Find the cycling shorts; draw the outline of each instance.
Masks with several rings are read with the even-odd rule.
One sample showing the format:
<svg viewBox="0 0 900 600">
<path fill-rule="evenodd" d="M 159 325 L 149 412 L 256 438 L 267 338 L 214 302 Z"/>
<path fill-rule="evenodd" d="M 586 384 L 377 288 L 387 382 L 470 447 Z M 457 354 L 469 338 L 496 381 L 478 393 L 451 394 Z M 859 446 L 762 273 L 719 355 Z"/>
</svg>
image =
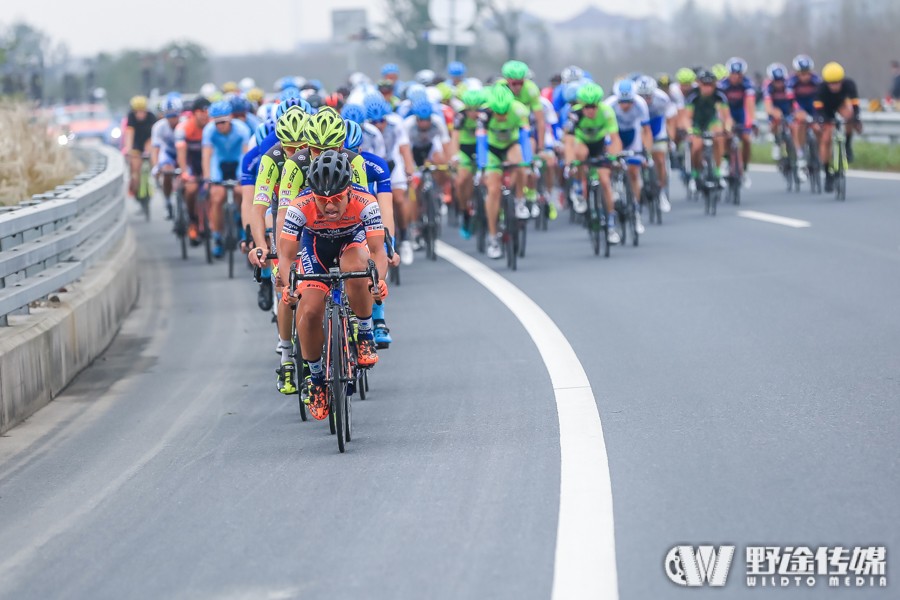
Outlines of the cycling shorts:
<svg viewBox="0 0 900 600">
<path fill-rule="evenodd" d="M 642 153 L 643 149 L 642 140 L 640 135 L 638 135 L 638 130 L 620 130 L 619 133 L 623 146 L 623 150 L 633 152 L 636 154 Z M 644 162 L 641 156 L 632 156 L 626 159 L 626 163 L 630 165 L 640 165 Z"/>
<path fill-rule="evenodd" d="M 357 247 L 363 248 L 368 252 L 365 228 L 361 224 L 346 236 L 335 238 L 324 238 L 304 229 L 301 235 L 300 264 L 303 274 L 326 274 L 331 267 L 338 263 L 340 258 L 347 249 Z M 321 282 L 309 281 L 303 281 L 299 283 L 298 288 L 301 292 L 306 289 L 319 289 L 326 293 L 329 289 L 327 285 Z"/>
<path fill-rule="evenodd" d="M 213 183 L 220 183 L 227 180 L 237 180 L 239 163 L 236 161 L 223 161 L 219 162 L 213 162 L 211 166 L 210 181 Z"/>
<path fill-rule="evenodd" d="M 503 164 L 506 160 L 509 150 L 514 146 L 512 145 L 505 148 L 500 148 L 495 146 L 489 145 L 488 150 L 488 160 L 485 172 L 491 172 L 502 173 L 503 169 Z"/>
<path fill-rule="evenodd" d="M 600 158 L 604 156 L 606 148 L 606 143 L 605 138 L 597 141 L 588 143 L 585 144 L 588 149 L 588 158 Z"/>
<path fill-rule="evenodd" d="M 476 144 L 460 144 L 460 147 L 458 155 L 460 168 L 470 171 L 474 171 L 477 162 L 476 157 Z"/>
<path fill-rule="evenodd" d="M 654 142 L 664 141 L 668 139 L 668 132 L 666 126 L 666 119 L 663 115 L 656 117 L 650 119 L 650 125 Z"/>
</svg>

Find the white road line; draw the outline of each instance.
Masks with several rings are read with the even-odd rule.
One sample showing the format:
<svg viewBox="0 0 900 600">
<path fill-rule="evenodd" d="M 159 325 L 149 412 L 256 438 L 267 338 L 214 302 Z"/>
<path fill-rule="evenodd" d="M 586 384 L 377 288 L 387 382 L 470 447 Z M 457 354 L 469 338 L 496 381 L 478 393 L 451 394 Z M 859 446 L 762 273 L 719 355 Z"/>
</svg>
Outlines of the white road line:
<svg viewBox="0 0 900 600">
<path fill-rule="evenodd" d="M 598 409 L 588 378 L 575 352 L 563 334 L 550 317 L 527 295 L 506 279 L 477 260 L 446 244 L 438 242 L 437 253 L 481 284 L 501 301 L 516 316 L 539 350 L 553 385 L 559 420 L 561 461 L 560 499 L 552 594 L 553 600 L 565 600 L 583 598 L 614 600 L 618 599 L 612 497 L 607 453 Z"/>
<path fill-rule="evenodd" d="M 804 228 L 811 227 L 811 223 L 807 221 L 756 211 L 740 210 L 736 214 L 740 217 L 796 228 Z"/>
<path fill-rule="evenodd" d="M 853 177 L 876 180 L 900 181 L 900 173 L 860 170 L 850 169 L 847 173 L 849 177 Z M 754 172 L 779 173 L 778 169 L 773 165 L 761 164 L 751 164 L 750 171 Z"/>
</svg>

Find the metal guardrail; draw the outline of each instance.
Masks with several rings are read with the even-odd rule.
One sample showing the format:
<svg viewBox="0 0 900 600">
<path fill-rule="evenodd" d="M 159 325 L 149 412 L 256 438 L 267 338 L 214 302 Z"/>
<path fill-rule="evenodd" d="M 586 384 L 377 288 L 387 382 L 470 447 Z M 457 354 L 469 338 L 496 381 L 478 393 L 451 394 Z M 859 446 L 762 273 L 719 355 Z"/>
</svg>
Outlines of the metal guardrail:
<svg viewBox="0 0 900 600">
<path fill-rule="evenodd" d="M 893 144 L 900 143 L 900 113 L 886 112 L 874 112 L 862 111 L 859 116 L 863 124 L 863 133 L 855 137 L 872 143 L 887 144 Z M 768 133 L 768 117 L 764 111 L 757 111 L 756 122 L 761 132 Z"/>
<path fill-rule="evenodd" d="M 123 237 L 126 229 L 124 184 L 125 168 L 122 156 L 113 149 L 105 146 L 94 146 L 75 150 L 88 158 L 87 169 L 67 183 L 50 192 L 37 195 L 15 207 L 5 207 L 0 214 L 0 326 L 7 326 L 9 313 L 27 312 L 30 304 L 68 285 L 81 276 L 94 261 L 103 256 Z"/>
</svg>

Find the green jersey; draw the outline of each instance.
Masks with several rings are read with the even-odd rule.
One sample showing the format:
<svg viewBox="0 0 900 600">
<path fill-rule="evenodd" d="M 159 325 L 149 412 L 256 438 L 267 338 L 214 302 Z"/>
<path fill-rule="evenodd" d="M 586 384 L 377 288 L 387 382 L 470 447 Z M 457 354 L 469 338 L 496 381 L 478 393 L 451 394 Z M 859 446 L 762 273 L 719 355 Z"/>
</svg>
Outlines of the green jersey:
<svg viewBox="0 0 900 600">
<path fill-rule="evenodd" d="M 522 104 L 530 112 L 538 113 L 542 111 L 541 95 L 539 87 L 531 80 L 525 80 L 518 94 L 514 94 L 516 100 Z M 501 79 L 496 83 L 508 86 L 507 80 Z"/>
<path fill-rule="evenodd" d="M 529 128 L 529 110 L 518 101 L 514 101 L 505 119 L 500 119 L 489 110 L 484 112 L 486 122 L 485 127 L 489 146 L 500 149 L 506 149 L 519 142 L 519 129 Z"/>
<path fill-rule="evenodd" d="M 564 128 L 564 132 L 575 136 L 577 140 L 585 144 L 595 143 L 604 139 L 609 135 L 618 132 L 618 125 L 614 110 L 608 105 L 604 103 L 599 103 L 596 114 L 593 118 L 588 118 L 585 114 L 583 106 L 579 104 L 573 106 L 569 114 Z"/>
<path fill-rule="evenodd" d="M 462 110 L 456 114 L 454 121 L 454 130 L 458 132 L 459 136 L 459 144 L 462 146 L 476 144 L 476 135 L 479 123 L 479 119 L 466 117 L 466 110 Z"/>
</svg>

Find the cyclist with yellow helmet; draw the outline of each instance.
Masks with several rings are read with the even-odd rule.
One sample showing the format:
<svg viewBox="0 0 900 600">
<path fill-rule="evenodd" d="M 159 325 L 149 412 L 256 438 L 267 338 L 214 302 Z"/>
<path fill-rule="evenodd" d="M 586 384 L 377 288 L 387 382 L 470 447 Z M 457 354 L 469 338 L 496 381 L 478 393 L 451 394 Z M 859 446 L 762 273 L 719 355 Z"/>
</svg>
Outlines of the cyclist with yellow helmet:
<svg viewBox="0 0 900 600">
<path fill-rule="evenodd" d="M 846 77 L 843 67 L 838 62 L 830 62 L 823 67 L 821 74 L 823 81 L 819 88 L 814 104 L 818 121 L 821 125 L 821 133 L 819 139 L 819 149 L 821 162 L 825 167 L 826 178 L 825 183 L 825 192 L 833 191 L 833 175 L 831 171 L 831 148 L 836 116 L 839 115 L 848 123 L 848 127 L 858 119 L 859 103 L 858 95 L 855 83 Z M 848 134 L 848 161 L 850 156 Z"/>
<path fill-rule="evenodd" d="M 131 111 L 127 114 L 124 141 L 124 150 L 129 162 L 130 169 L 129 192 L 132 197 L 136 196 L 143 154 L 149 154 L 152 134 L 152 128 L 158 117 L 148 110 L 148 99 L 144 96 L 134 96 L 130 102 Z"/>
</svg>

